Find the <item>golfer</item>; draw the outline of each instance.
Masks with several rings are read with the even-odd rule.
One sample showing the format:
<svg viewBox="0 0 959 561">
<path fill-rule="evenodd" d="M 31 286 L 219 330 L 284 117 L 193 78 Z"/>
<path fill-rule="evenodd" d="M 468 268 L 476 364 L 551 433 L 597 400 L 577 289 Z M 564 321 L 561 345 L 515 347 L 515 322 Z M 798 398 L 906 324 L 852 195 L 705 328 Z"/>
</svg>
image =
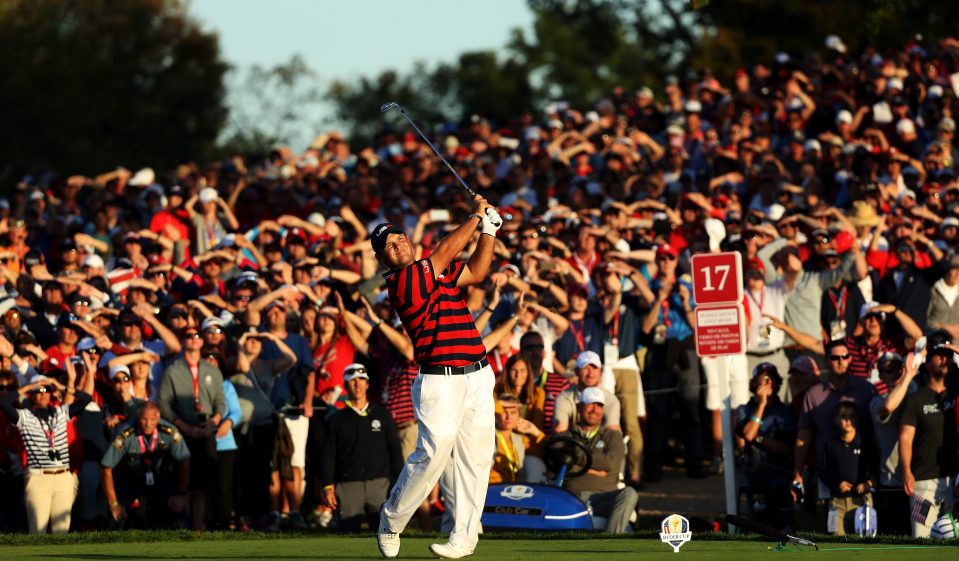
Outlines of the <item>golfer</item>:
<svg viewBox="0 0 959 561">
<path fill-rule="evenodd" d="M 400 546 L 400 534 L 452 459 L 453 471 L 454 526 L 447 544 L 431 544 L 430 549 L 436 557 L 454 559 L 471 555 L 476 545 L 495 446 L 493 387 L 495 376 L 486 359 L 486 350 L 461 293 L 461 288 L 484 281 L 491 262 L 495 235 L 502 224 L 499 214 L 483 197 L 475 196 L 474 211 L 464 223 L 446 237 L 427 258 L 414 261 L 414 248 L 403 231 L 390 223 L 379 224 L 372 232 L 371 240 L 377 259 L 389 270 L 384 274 L 391 304 L 399 316 L 415 347 L 415 360 L 421 367 L 412 387 L 412 398 L 419 429 L 416 450 L 412 452 L 381 510 L 377 542 L 383 557 L 397 557 Z M 476 249 L 466 264 L 455 261 L 470 241 L 479 225 L 481 233 Z"/>
</svg>

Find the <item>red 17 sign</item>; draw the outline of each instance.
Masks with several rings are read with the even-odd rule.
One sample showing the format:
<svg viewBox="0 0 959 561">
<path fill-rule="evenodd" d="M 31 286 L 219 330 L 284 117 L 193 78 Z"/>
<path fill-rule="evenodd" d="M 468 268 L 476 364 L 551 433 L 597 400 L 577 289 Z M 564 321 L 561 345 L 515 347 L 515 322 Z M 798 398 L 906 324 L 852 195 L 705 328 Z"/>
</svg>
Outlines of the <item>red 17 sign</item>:
<svg viewBox="0 0 959 561">
<path fill-rule="evenodd" d="M 743 283 L 741 275 L 741 255 L 737 252 L 698 254 L 692 256 L 691 261 L 694 300 L 697 306 L 703 305 L 740 302 L 743 297 Z"/>
</svg>

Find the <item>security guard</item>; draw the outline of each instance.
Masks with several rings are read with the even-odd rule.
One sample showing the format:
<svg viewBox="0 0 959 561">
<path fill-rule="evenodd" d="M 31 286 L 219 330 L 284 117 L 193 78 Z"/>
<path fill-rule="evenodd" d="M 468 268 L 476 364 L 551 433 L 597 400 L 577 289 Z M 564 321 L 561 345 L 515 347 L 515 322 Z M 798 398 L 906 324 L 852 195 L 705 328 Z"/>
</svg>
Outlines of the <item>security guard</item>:
<svg viewBox="0 0 959 561">
<path fill-rule="evenodd" d="M 121 524 L 129 518 L 129 526 L 139 528 L 172 527 L 186 527 L 188 501 L 190 453 L 179 431 L 171 424 L 160 419 L 160 411 L 157 402 L 149 401 L 140 406 L 138 419 L 135 423 L 121 427 L 101 462 L 100 472 L 101 482 L 114 520 Z"/>
</svg>

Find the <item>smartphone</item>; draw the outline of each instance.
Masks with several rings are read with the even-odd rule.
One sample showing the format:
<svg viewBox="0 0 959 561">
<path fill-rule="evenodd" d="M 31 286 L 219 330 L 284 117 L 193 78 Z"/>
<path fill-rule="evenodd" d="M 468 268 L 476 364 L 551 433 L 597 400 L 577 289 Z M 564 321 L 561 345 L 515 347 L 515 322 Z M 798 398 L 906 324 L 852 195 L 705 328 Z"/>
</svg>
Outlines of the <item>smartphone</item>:
<svg viewBox="0 0 959 561">
<path fill-rule="evenodd" d="M 450 211 L 446 209 L 434 209 L 429 211 L 429 217 L 431 222 L 448 222 L 450 219 Z"/>
</svg>

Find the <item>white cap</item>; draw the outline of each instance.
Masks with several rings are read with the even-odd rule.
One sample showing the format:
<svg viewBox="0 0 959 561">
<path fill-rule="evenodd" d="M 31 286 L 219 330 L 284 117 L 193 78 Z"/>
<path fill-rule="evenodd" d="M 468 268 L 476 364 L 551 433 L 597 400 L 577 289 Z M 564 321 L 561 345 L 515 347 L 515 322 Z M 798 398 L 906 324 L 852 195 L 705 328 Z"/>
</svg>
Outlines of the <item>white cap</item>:
<svg viewBox="0 0 959 561">
<path fill-rule="evenodd" d="M 838 35 L 833 34 L 826 37 L 825 42 L 825 46 L 830 49 L 832 49 L 844 54 L 847 52 L 847 48 L 841 39 Z"/>
<path fill-rule="evenodd" d="M 308 217 L 307 221 L 311 224 L 317 227 L 322 228 L 326 225 L 326 219 L 321 213 L 317 212 L 312 212 Z"/>
<path fill-rule="evenodd" d="M 344 368 L 344 384 L 355 378 L 369 379 L 368 371 L 364 365 L 357 363 L 353 363 Z"/>
<path fill-rule="evenodd" d="M 103 260 L 99 255 L 92 254 L 85 256 L 82 262 L 82 267 L 104 268 L 105 264 Z"/>
<path fill-rule="evenodd" d="M 910 134 L 916 134 L 915 126 L 912 120 L 908 119 L 903 119 L 898 122 L 896 126 L 896 130 L 899 135 Z"/>
<path fill-rule="evenodd" d="M 35 374 L 30 378 L 29 383 L 31 384 L 35 384 L 41 382 L 42 382 L 48 379 L 48 377 L 41 374 Z"/>
<path fill-rule="evenodd" d="M 930 99 L 938 99 L 942 97 L 944 92 L 942 86 L 938 84 L 933 84 L 935 85 L 930 86 L 927 92 L 927 97 Z"/>
<path fill-rule="evenodd" d="M 206 318 L 205 318 L 201 324 L 201 331 L 206 331 L 208 328 L 216 326 L 221 328 L 225 325 L 223 320 L 216 316 L 211 316 Z"/>
<path fill-rule="evenodd" d="M 585 405 L 587 404 L 598 403 L 605 406 L 605 397 L 602 390 L 598 387 L 589 387 L 582 390 L 580 397 L 581 397 L 581 403 Z"/>
<path fill-rule="evenodd" d="M 126 365 L 118 365 L 110 368 L 109 373 L 109 378 L 112 380 L 118 374 L 123 373 L 130 377 L 131 373 L 129 367 Z"/>
<path fill-rule="evenodd" d="M 671 136 L 684 136 L 684 131 L 680 126 L 673 124 L 675 125 L 669 125 L 666 130 L 667 134 Z"/>
<path fill-rule="evenodd" d="M 887 84 L 887 88 L 890 89 L 903 90 L 903 83 L 901 79 L 897 77 L 893 77 L 888 80 Z"/>
<path fill-rule="evenodd" d="M 701 103 L 697 100 L 690 100 L 685 103 L 684 108 L 686 112 L 691 113 L 698 113 L 702 111 L 702 107 Z"/>
<path fill-rule="evenodd" d="M 214 201 L 218 198 L 218 194 L 215 188 L 207 187 L 202 189 L 199 193 L 198 197 L 200 202 L 204 204 L 209 203 Z"/>
<path fill-rule="evenodd" d="M 860 309 L 860 316 L 859 314 L 860 319 L 864 318 L 868 314 L 876 308 L 882 305 L 878 302 L 874 301 L 870 301 L 863 304 Z"/>
<path fill-rule="evenodd" d="M 838 112 L 835 120 L 837 125 L 841 123 L 845 123 L 850 124 L 853 122 L 853 116 L 848 110 L 844 109 Z"/>
<path fill-rule="evenodd" d="M 776 221 L 780 220 L 785 213 L 786 209 L 783 205 L 777 203 L 773 203 L 769 208 L 767 213 L 767 217 L 772 221 Z"/>
<path fill-rule="evenodd" d="M 45 199 L 45 196 L 42 190 L 37 189 L 37 190 L 32 191 L 29 197 L 30 200 L 32 201 Z"/>
<path fill-rule="evenodd" d="M 810 139 L 805 142 L 804 147 L 804 152 L 811 152 L 815 151 L 818 152 L 822 152 L 822 148 L 821 145 L 817 139 Z"/>
<path fill-rule="evenodd" d="M 790 58 L 790 54 L 783 52 L 777 52 L 775 56 L 776 63 L 783 64 L 789 62 Z"/>
<path fill-rule="evenodd" d="M 147 186 L 153 184 L 155 181 L 155 174 L 152 168 L 147 167 L 139 170 L 128 182 L 129 185 L 134 186 Z"/>
<path fill-rule="evenodd" d="M 940 230 L 944 229 L 948 227 L 959 227 L 959 218 L 952 216 L 946 218 L 940 223 L 939 228 Z"/>
<path fill-rule="evenodd" d="M 588 365 L 592 365 L 602 369 L 602 362 L 598 354 L 593 351 L 584 351 L 577 356 L 576 363 L 576 368 L 581 369 Z"/>
</svg>

